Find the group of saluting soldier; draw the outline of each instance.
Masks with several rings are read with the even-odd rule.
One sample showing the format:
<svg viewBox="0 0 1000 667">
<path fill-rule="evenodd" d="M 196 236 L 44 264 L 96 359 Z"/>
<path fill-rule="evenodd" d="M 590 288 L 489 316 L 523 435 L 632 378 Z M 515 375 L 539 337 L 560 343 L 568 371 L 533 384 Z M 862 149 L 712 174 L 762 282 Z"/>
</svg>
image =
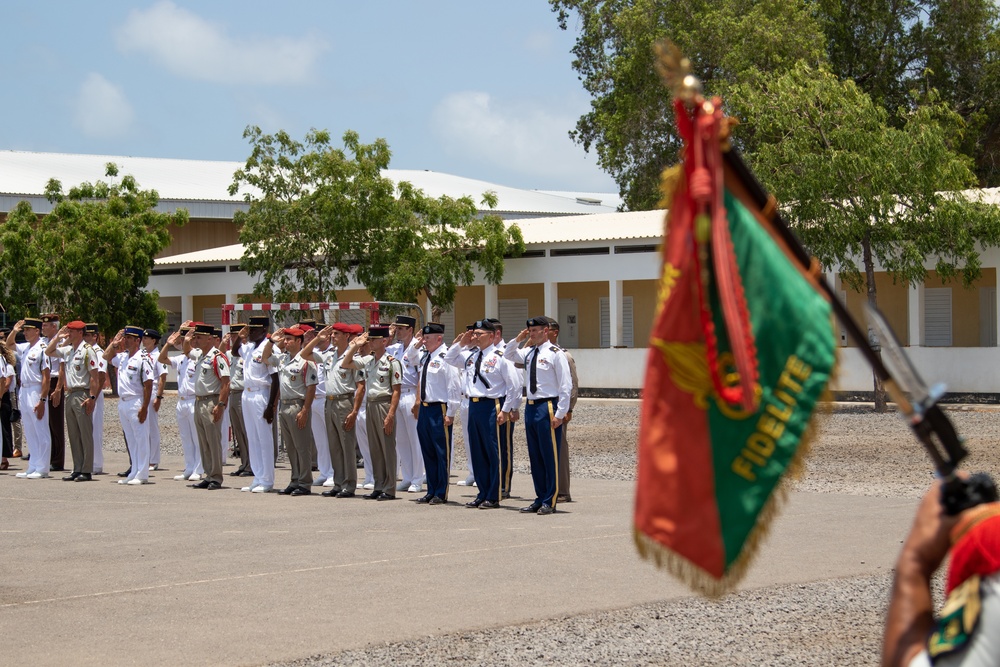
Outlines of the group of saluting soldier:
<svg viewBox="0 0 1000 667">
<path fill-rule="evenodd" d="M 461 416 L 470 475 L 458 484 L 478 488 L 467 508 L 494 509 L 511 496 L 516 422 L 523 420 L 535 499 L 520 511 L 546 515 L 555 512 L 558 503 L 570 500 L 566 430 L 577 396 L 576 366 L 568 352 L 557 345 L 558 322 L 546 317 L 532 317 L 514 339 L 505 342 L 500 321 L 486 318 L 469 325 L 448 346 L 444 324 L 432 322 L 417 330 L 415 318 L 400 314 L 392 324 L 357 325 L 343 323 L 321 326 L 309 319 L 271 333 L 269 316 L 252 316 L 246 324 L 232 324 L 227 334 L 209 324 L 188 321 L 159 347 L 159 331 L 129 326 L 118 332 L 103 351 L 97 344 L 97 326 L 77 320 L 59 328 L 56 314 L 19 321 L 6 339 L 20 366 L 19 403 L 24 411 L 24 438 L 30 453 L 29 467 L 17 477 L 48 478 L 51 464 L 47 413 L 50 382 L 63 394 L 73 467 L 65 481 L 90 481 L 102 471 L 103 391 L 108 364 L 117 369 L 118 412 L 131 464 L 118 483 L 133 486 L 145 485 L 160 459 L 158 416 L 169 365 L 177 372 L 177 419 L 185 470 L 173 479 L 190 481 L 196 489 L 221 489 L 229 428 L 242 463 L 231 475 L 252 478 L 241 491 L 299 496 L 313 494 L 312 487 L 323 486 L 325 497 L 395 500 L 398 492 L 423 493 L 415 502 L 434 506 L 448 503 L 454 421 Z M 276 429 L 285 447 L 291 473 L 288 485 L 278 491 L 275 484 Z M 358 480 L 358 468 L 364 467 L 365 479 Z M 19 333 L 26 342 L 14 345 Z"/>
</svg>

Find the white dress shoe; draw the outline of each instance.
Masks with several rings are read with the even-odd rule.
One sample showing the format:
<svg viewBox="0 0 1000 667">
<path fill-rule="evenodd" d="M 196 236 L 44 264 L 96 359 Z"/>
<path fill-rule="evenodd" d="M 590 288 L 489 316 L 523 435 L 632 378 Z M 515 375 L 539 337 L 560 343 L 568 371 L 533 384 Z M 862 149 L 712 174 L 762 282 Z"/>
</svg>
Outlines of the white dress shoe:
<svg viewBox="0 0 1000 667">
<path fill-rule="evenodd" d="M 15 475 L 16 478 L 27 478 L 29 474 L 28 472 L 20 472 Z M 360 484 L 359 487 L 361 486 Z"/>
<path fill-rule="evenodd" d="M 461 480 L 457 482 L 457 485 L 462 486 L 475 486 L 475 479 L 473 475 L 469 475 L 465 480 Z"/>
<path fill-rule="evenodd" d="M 266 493 L 271 491 L 272 487 L 262 485 L 258 485 L 251 490 L 252 493 Z"/>
<path fill-rule="evenodd" d="M 157 471 L 158 469 L 158 464 L 150 464 L 148 470 L 151 471 Z"/>
<path fill-rule="evenodd" d="M 396 486 L 396 491 L 406 491 L 410 487 L 411 483 L 408 481 L 400 481 Z"/>
<path fill-rule="evenodd" d="M 181 474 L 182 475 L 175 475 L 172 479 L 179 481 L 185 480 L 189 479 L 185 475 Z"/>
<path fill-rule="evenodd" d="M 318 477 L 312 482 L 312 486 L 324 486 L 328 480 L 326 479 L 328 478 Z"/>
<path fill-rule="evenodd" d="M 127 484 L 130 480 L 124 479 L 120 479 L 119 481 L 118 479 L 118 484 L 123 485 Z"/>
<path fill-rule="evenodd" d="M 249 486 L 245 486 L 240 489 L 242 493 L 243 492 L 251 492 L 253 487 Z"/>
<path fill-rule="evenodd" d="M 50 475 L 44 473 L 36 472 L 32 472 L 25 477 L 28 479 L 37 479 L 46 478 Z"/>
<path fill-rule="evenodd" d="M 149 483 L 144 479 L 134 478 L 132 479 L 127 481 L 127 485 L 141 485 Z"/>
<path fill-rule="evenodd" d="M 408 487 L 407 491 L 410 493 L 419 493 L 422 489 L 422 485 L 418 483 L 413 483 Z"/>
<path fill-rule="evenodd" d="M 374 488 L 374 483 L 372 482 L 368 482 L 363 485 L 363 489 L 369 490 L 373 490 Z"/>
<path fill-rule="evenodd" d="M 202 479 L 202 475 L 196 473 L 191 475 L 187 478 L 188 480 L 189 481 L 199 481 Z"/>
<path fill-rule="evenodd" d="M 334 487 L 335 485 L 335 480 L 332 478 L 328 478 L 322 485 L 322 486 L 327 487 Z"/>
</svg>

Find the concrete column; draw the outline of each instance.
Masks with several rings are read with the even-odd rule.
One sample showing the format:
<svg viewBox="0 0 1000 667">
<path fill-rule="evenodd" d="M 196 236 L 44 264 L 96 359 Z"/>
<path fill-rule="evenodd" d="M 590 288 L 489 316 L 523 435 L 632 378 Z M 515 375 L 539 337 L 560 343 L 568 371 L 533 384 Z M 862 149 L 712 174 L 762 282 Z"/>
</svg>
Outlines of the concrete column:
<svg viewBox="0 0 1000 667">
<path fill-rule="evenodd" d="M 181 320 L 183 322 L 195 319 L 193 307 L 193 295 L 187 294 L 181 296 Z"/>
<path fill-rule="evenodd" d="M 226 294 L 224 304 L 236 304 L 238 301 L 238 295 L 234 294 Z M 227 312 L 223 311 L 223 321 L 227 320 L 226 319 L 226 313 Z M 228 325 L 225 330 L 228 332 Z M 230 317 L 232 313 L 230 310 Z"/>
<path fill-rule="evenodd" d="M 483 286 L 485 290 L 484 301 L 485 318 L 498 318 L 498 290 L 497 285 L 487 283 Z"/>
<path fill-rule="evenodd" d="M 623 281 L 619 280 L 609 281 L 609 342 L 611 349 L 623 346 L 622 323 Z"/>
<path fill-rule="evenodd" d="M 554 282 L 543 282 L 544 305 L 544 315 L 551 317 L 558 318 L 558 283 Z M 529 313 L 529 317 L 535 317 L 539 313 Z"/>
<path fill-rule="evenodd" d="M 425 294 L 424 297 L 424 315 L 427 322 L 434 321 L 433 313 L 432 309 L 433 305 L 431 300 L 429 296 Z"/>
<path fill-rule="evenodd" d="M 907 342 L 908 346 L 913 347 L 918 347 L 923 345 L 925 340 L 924 325 L 925 306 L 924 299 L 924 287 L 923 283 L 910 285 L 907 294 L 908 331 Z"/>
</svg>

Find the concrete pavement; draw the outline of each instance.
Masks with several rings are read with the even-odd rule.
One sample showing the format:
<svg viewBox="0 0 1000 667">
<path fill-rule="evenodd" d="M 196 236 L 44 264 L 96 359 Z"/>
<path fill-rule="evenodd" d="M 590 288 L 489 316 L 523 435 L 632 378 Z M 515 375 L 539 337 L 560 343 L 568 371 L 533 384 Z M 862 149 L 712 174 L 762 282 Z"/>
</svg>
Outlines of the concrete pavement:
<svg viewBox="0 0 1000 667">
<path fill-rule="evenodd" d="M 0 474 L 0 498 L 4 517 L 0 526 L 0 624 L 8 641 L 3 655 L 9 664 L 260 664 L 384 642 L 621 607 L 690 595 L 688 589 L 637 556 L 631 539 L 632 483 L 573 479 L 574 501 L 549 518 L 517 513 L 531 498 L 514 499 L 498 510 L 471 510 L 456 504 L 434 507 L 416 505 L 406 492 L 395 502 L 239 493 L 239 478 L 225 477 L 230 487 L 210 493 L 173 480 L 181 462 L 165 456 L 166 469 L 151 474 L 152 484 L 140 487 L 121 486 L 112 474 L 91 483 L 15 479 L 16 468 Z M 909 524 L 916 500 L 793 493 L 742 587 L 749 588 L 889 571 Z M 449 500 L 465 503 L 472 490 L 452 485 Z M 530 477 L 514 477 L 514 494 L 528 496 Z M 106 470 L 127 468 L 123 455 L 107 454 Z M 278 486 L 288 481 L 288 468 L 277 470 Z"/>
</svg>

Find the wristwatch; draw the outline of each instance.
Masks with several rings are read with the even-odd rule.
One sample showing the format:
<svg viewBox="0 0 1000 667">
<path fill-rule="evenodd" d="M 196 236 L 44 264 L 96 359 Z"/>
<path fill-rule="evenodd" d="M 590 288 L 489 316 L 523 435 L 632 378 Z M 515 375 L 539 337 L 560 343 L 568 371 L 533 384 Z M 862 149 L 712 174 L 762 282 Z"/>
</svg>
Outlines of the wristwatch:
<svg viewBox="0 0 1000 667">
<path fill-rule="evenodd" d="M 94 400 L 96 400 L 96 396 L 94 395 L 89 395 L 89 399 Z"/>
</svg>

